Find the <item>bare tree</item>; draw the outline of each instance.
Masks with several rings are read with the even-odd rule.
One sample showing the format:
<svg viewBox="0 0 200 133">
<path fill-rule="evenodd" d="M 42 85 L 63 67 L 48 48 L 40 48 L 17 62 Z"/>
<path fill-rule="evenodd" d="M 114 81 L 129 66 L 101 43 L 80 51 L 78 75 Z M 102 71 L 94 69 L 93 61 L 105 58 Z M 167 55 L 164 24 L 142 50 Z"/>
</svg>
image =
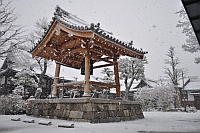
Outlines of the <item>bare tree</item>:
<svg viewBox="0 0 200 133">
<path fill-rule="evenodd" d="M 3 0 L 0 0 L 0 58 L 5 58 L 9 52 L 12 52 L 13 48 L 14 48 L 18 45 L 24 43 L 24 40 L 22 36 L 20 35 L 23 33 L 22 28 L 15 24 L 16 19 L 17 21 L 17 16 L 18 15 L 14 14 L 14 9 L 11 9 L 10 6 L 10 2 L 5 4 Z"/>
<path fill-rule="evenodd" d="M 120 74 L 120 78 L 124 79 L 125 87 L 126 87 L 125 100 L 127 100 L 128 99 L 129 91 L 132 85 L 134 80 L 137 80 L 143 77 L 144 77 L 144 65 L 148 63 L 146 57 L 143 58 L 145 59 L 129 58 L 124 58 L 119 60 L 118 62 L 119 66 L 118 64 Z"/>
<path fill-rule="evenodd" d="M 180 63 L 179 59 L 176 57 L 175 56 L 175 52 L 174 47 L 171 46 L 167 52 L 166 57 L 167 55 L 168 59 L 165 59 L 165 64 L 167 64 L 171 67 L 165 67 L 164 70 L 165 68 L 165 73 L 170 80 L 171 82 L 174 86 L 175 91 L 176 95 L 174 99 L 174 104 L 175 108 L 177 107 L 178 103 L 178 93 L 177 95 L 178 91 L 178 82 L 182 77 L 182 75 L 183 69 L 178 68 L 178 66 Z"/>
<path fill-rule="evenodd" d="M 34 59 L 32 58 L 30 53 L 26 51 L 30 51 L 30 48 L 34 46 L 39 39 L 41 39 L 44 34 L 44 32 L 47 28 L 48 24 L 46 19 L 45 18 L 36 22 L 36 30 L 29 35 L 26 39 L 26 43 L 24 45 L 20 45 L 20 46 L 13 50 L 13 52 L 9 54 L 9 60 L 12 60 L 12 67 L 16 67 L 20 69 L 21 68 L 26 68 L 30 70 L 35 74 L 33 75 L 37 81 L 39 89 L 40 88 L 42 88 L 42 86 L 44 83 L 44 75 L 46 74 L 48 63 L 47 65 L 47 60 L 44 59 L 40 57 L 35 57 Z M 39 71 L 41 72 L 39 77 L 36 75 L 39 73 L 34 71 L 37 69 L 41 70 Z"/>
<path fill-rule="evenodd" d="M 172 68 L 167 67 L 163 68 L 165 69 L 165 74 L 167 74 L 168 78 L 171 80 L 172 84 L 177 85 L 178 85 L 178 81 L 181 77 L 182 71 L 181 72 L 179 68 L 178 70 L 178 66 L 180 63 L 179 59 L 176 57 L 175 56 L 175 52 L 174 47 L 171 46 L 167 52 L 166 57 L 167 55 L 168 59 L 165 59 L 165 64 L 171 65 L 169 66 Z"/>
<path fill-rule="evenodd" d="M 44 34 L 48 27 L 48 23 L 46 18 L 43 18 L 36 22 L 36 30 L 32 33 L 30 35 L 27 39 L 28 40 L 28 44 L 26 49 L 30 48 L 29 49 L 29 51 L 31 47 L 29 46 L 33 46 L 37 43 L 35 42 L 42 38 Z M 42 86 L 44 83 L 44 76 L 46 73 L 48 64 L 47 60 L 40 57 L 35 57 L 34 59 L 36 60 L 39 66 L 40 71 L 41 71 L 38 83 L 38 85 L 41 89 L 42 87 Z"/>
</svg>

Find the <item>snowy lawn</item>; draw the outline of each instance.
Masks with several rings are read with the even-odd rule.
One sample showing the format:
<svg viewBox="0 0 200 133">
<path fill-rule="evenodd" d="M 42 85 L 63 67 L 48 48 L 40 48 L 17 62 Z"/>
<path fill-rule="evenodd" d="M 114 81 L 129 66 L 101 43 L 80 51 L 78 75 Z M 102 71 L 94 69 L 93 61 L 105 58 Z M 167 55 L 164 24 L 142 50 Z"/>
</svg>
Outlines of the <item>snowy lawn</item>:
<svg viewBox="0 0 200 133">
<path fill-rule="evenodd" d="M 96 133 L 133 133 L 137 132 L 142 133 L 172 133 L 170 132 L 178 133 L 182 132 L 195 133 L 200 133 L 200 111 L 199 111 L 195 113 L 173 112 L 144 112 L 145 118 L 145 119 L 124 122 L 112 123 L 106 123 L 94 124 L 82 122 L 77 122 L 67 121 L 55 119 L 48 119 L 31 117 L 24 115 L 0 115 L 0 133 L 4 133 L 2 132 L 9 133 L 64 133 L 68 132 L 73 133 Z M 59 124 L 71 124 L 73 123 L 74 124 L 74 128 L 66 128 L 58 127 Z M 40 125 L 38 124 L 40 120 L 47 121 L 51 121 L 53 124 L 48 126 L 44 125 Z M 36 123 L 26 123 L 22 121 L 25 119 L 34 119 Z M 11 121 L 11 119 L 15 119 L 13 118 L 21 118 L 21 121 Z"/>
</svg>

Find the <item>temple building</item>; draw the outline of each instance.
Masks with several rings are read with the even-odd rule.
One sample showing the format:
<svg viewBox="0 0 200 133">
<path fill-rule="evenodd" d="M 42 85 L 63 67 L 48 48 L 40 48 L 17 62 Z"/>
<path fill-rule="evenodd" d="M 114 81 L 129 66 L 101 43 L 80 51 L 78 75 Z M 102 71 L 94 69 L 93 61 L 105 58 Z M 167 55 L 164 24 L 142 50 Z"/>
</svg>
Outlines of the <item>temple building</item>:
<svg viewBox="0 0 200 133">
<path fill-rule="evenodd" d="M 114 38 L 110 33 L 100 28 L 100 24 L 90 24 L 79 18 L 69 13 L 57 6 L 54 15 L 53 20 L 48 28 L 45 33 L 43 37 L 34 47 L 31 51 L 32 57 L 36 57 L 36 56 L 51 60 L 56 62 L 56 68 L 55 73 L 54 84 L 52 92 L 52 95 L 56 97 L 57 93 L 57 88 L 63 86 L 63 85 L 67 88 L 76 88 L 84 90 L 83 96 L 90 97 L 90 90 L 95 89 L 116 88 L 116 94 L 117 98 L 121 97 L 120 91 L 120 87 L 118 67 L 117 59 L 121 56 L 129 56 L 129 57 L 142 59 L 147 52 L 142 51 L 135 48 L 131 45 L 123 42 L 118 39 Z M 71 83 L 59 84 L 58 79 L 61 65 L 77 69 L 81 69 L 81 74 L 85 75 L 85 80 Z M 93 70 L 98 68 L 107 67 L 110 66 L 114 66 L 115 84 L 108 84 L 94 81 L 90 81 L 90 75 L 93 74 Z M 94 65 L 98 62 L 105 62 L 101 65 Z M 98 86 L 98 88 L 95 87 Z"/>
<path fill-rule="evenodd" d="M 127 44 L 115 38 L 108 32 L 100 28 L 100 24 L 88 23 L 81 19 L 65 11 L 58 6 L 57 5 L 53 20 L 41 39 L 30 52 L 32 53 L 32 57 L 40 57 L 57 62 L 56 63 L 56 67 L 52 91 L 50 99 L 35 99 L 29 100 L 29 104 L 27 108 L 26 114 L 29 115 L 38 117 L 59 118 L 67 120 L 80 121 L 95 123 L 118 122 L 145 118 L 144 117 L 140 102 L 135 101 L 121 100 L 120 84 L 117 59 L 122 56 L 126 56 L 134 58 L 143 59 L 146 52 L 137 49 L 132 46 L 132 43 Z M 66 83 L 59 83 L 60 66 L 65 66 L 81 70 L 81 74 L 85 76 L 83 81 L 77 81 Z M 115 83 L 111 84 L 96 81 L 92 81 L 90 77 L 95 69 L 106 67 L 113 66 L 115 78 Z M 116 99 L 92 98 L 91 95 L 91 90 L 100 90 L 109 89 L 114 87 L 116 90 Z M 66 88 L 82 90 L 83 94 L 81 98 L 60 98 L 58 94 L 58 88 L 62 88 Z"/>
</svg>

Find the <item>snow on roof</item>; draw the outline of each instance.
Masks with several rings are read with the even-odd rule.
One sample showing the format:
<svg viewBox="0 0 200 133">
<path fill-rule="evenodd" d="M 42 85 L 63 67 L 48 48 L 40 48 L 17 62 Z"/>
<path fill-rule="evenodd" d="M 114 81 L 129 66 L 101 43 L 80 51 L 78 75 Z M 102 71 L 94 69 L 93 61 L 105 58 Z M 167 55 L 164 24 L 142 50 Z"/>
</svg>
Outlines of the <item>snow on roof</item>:
<svg viewBox="0 0 200 133">
<path fill-rule="evenodd" d="M 121 46 L 126 49 L 133 51 L 143 56 L 143 55 L 148 53 L 147 51 L 143 51 L 141 48 L 140 50 L 133 47 L 131 46 L 133 45 L 128 45 L 131 43 L 126 43 L 112 36 L 113 34 L 107 31 L 100 28 L 100 23 L 95 24 L 93 23 L 89 23 L 68 12 L 64 10 L 58 6 L 57 5 L 56 10 L 54 13 L 53 21 L 51 21 L 51 25 L 49 25 L 49 27 L 45 34 L 36 45 L 32 48 L 31 52 L 32 52 L 37 48 L 44 38 L 48 33 L 53 25 L 55 21 L 57 21 L 67 27 L 74 30 L 79 31 L 91 31 L 95 33 L 95 35 L 99 36 L 108 40 L 112 42 L 121 47 Z"/>
<path fill-rule="evenodd" d="M 193 76 L 189 77 L 189 80 L 187 81 L 188 83 L 187 82 L 184 88 L 184 90 L 200 90 L 200 78 L 199 80 L 198 76 Z"/>
<path fill-rule="evenodd" d="M 146 83 L 152 87 L 154 87 L 158 85 L 158 81 L 156 80 L 151 79 L 147 78 L 145 78 Z"/>
<path fill-rule="evenodd" d="M 129 89 L 130 93 L 132 91 L 137 91 L 137 89 L 133 89 L 140 83 L 140 80 L 136 81 L 134 81 L 132 85 L 130 91 Z M 126 91 L 126 86 L 125 88 L 124 80 L 120 80 L 120 91 Z M 110 93 L 116 93 L 116 89 L 115 88 L 111 88 L 113 89 L 110 89 Z"/>
<path fill-rule="evenodd" d="M 191 92 L 190 95 L 199 95 L 200 93 Z"/>
<path fill-rule="evenodd" d="M 129 89 L 130 93 L 132 90 L 133 92 L 137 91 L 138 87 L 137 87 L 142 80 L 149 86 L 153 88 L 158 85 L 157 81 L 155 80 L 153 80 L 148 78 L 144 78 L 146 79 L 141 79 L 136 81 L 135 79 L 132 85 L 130 91 Z M 126 91 L 126 86 L 125 88 L 124 80 L 120 80 L 120 90 L 122 91 Z M 110 93 L 116 93 L 116 89 L 114 88 L 112 89 L 110 89 Z"/>
<path fill-rule="evenodd" d="M 138 83 L 136 81 L 137 85 L 136 85 L 132 88 L 136 89 L 141 87 L 141 85 L 143 86 L 147 86 L 151 88 L 152 88 L 158 85 L 158 81 L 147 78 L 143 78 L 139 80 Z M 144 83 L 141 82 L 143 82 L 147 85 L 142 85 Z"/>
<path fill-rule="evenodd" d="M 62 9 L 57 5 L 56 10 L 56 12 L 54 14 L 55 17 L 60 20 L 69 24 L 76 26 L 90 26 L 91 24 L 85 21 L 70 13 Z"/>
</svg>

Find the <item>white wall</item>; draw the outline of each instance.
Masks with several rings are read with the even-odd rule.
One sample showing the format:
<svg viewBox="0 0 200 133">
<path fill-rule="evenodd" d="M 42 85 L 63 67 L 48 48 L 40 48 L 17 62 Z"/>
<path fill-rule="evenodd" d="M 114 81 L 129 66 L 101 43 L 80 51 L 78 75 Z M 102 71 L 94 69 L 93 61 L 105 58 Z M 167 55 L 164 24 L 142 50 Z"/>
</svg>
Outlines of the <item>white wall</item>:
<svg viewBox="0 0 200 133">
<path fill-rule="evenodd" d="M 194 101 L 194 96 L 189 94 L 193 91 L 188 91 L 188 101 Z"/>
</svg>

